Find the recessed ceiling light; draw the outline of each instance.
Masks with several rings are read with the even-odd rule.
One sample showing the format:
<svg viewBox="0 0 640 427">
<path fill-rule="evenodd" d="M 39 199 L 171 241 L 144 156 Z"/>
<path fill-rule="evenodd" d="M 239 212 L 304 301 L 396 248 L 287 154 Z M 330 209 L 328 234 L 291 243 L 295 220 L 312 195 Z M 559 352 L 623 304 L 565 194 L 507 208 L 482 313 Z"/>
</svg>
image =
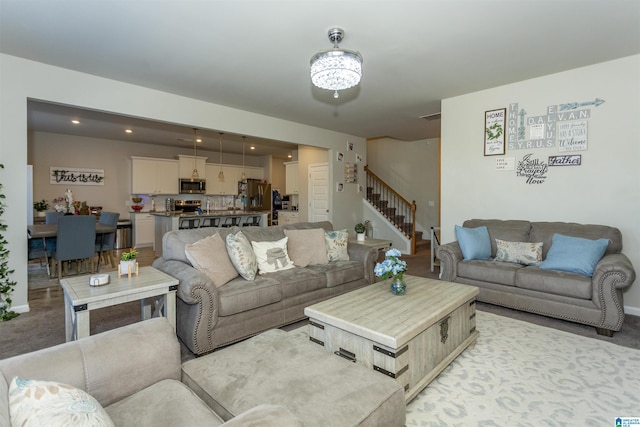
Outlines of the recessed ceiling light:
<svg viewBox="0 0 640 427">
<path fill-rule="evenodd" d="M 79 124 L 80 124 L 80 121 L 78 120 L 73 119 L 75 120 L 71 120 L 71 123 L 76 125 Z"/>
<path fill-rule="evenodd" d="M 292 155 L 290 154 L 289 153 L 287 157 L 289 158 L 292 158 Z"/>
<path fill-rule="evenodd" d="M 251 151 L 252 150 L 255 150 L 257 148 L 254 146 L 250 146 Z"/>
<path fill-rule="evenodd" d="M 134 132 L 130 129 L 126 129 L 125 132 L 130 134 Z"/>
</svg>

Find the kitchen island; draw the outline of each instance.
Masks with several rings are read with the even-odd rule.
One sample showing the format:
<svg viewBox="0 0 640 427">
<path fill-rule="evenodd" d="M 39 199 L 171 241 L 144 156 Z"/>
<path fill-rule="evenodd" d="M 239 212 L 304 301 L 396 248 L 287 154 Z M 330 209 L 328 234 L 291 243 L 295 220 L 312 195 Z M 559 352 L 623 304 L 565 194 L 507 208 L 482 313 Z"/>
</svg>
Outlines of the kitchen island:
<svg viewBox="0 0 640 427">
<path fill-rule="evenodd" d="M 154 250 L 157 256 L 162 256 L 162 238 L 166 232 L 177 230 L 183 228 L 218 227 L 223 226 L 226 222 L 232 218 L 239 218 L 238 222 L 239 226 L 243 226 L 247 223 L 251 223 L 254 217 L 259 217 L 259 226 L 264 227 L 268 226 L 268 219 L 269 211 L 222 210 L 215 210 L 208 213 L 199 214 L 195 212 L 148 212 L 154 216 L 155 232 L 155 239 Z"/>
</svg>

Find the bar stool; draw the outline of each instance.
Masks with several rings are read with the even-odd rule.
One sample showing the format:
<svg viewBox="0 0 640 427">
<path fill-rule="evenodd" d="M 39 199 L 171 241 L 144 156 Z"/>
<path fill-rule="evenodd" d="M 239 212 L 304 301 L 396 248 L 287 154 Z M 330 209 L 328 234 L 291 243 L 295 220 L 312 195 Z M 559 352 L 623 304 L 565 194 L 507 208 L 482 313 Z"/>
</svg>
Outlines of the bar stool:
<svg viewBox="0 0 640 427">
<path fill-rule="evenodd" d="M 260 224 L 261 217 L 259 216 L 252 216 L 246 218 L 244 224 L 243 222 L 243 226 L 259 226 Z"/>
<path fill-rule="evenodd" d="M 200 223 L 200 219 L 198 218 L 182 218 L 179 223 L 179 229 L 192 229 L 199 228 Z"/>
<path fill-rule="evenodd" d="M 240 225 L 240 217 L 232 216 L 230 216 L 225 219 L 225 223 L 221 225 L 221 226 L 226 228 Z"/>
<path fill-rule="evenodd" d="M 212 218 L 203 218 L 202 223 L 199 228 L 212 227 L 219 227 L 220 225 L 220 218 L 216 217 Z"/>
</svg>

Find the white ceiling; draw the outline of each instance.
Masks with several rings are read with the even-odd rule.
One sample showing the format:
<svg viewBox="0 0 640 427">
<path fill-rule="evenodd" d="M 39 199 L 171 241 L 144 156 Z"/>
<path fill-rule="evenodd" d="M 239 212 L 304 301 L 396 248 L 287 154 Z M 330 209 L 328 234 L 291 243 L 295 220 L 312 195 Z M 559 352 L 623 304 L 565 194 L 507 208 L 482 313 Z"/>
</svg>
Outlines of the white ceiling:
<svg viewBox="0 0 640 427">
<path fill-rule="evenodd" d="M 345 0 L 101 0 L 0 0 L 0 52 L 214 103 L 367 138 L 387 136 L 403 140 L 417 140 L 439 136 L 439 120 L 428 121 L 418 117 L 440 112 L 440 100 L 471 92 L 640 53 L 640 0 Z M 364 58 L 362 84 L 342 93 L 337 101 L 330 92 L 313 88 L 309 76 L 309 60 L 314 53 L 331 47 L 326 32 L 335 25 L 345 30 L 344 48 L 359 51 Z M 116 118 L 90 112 L 83 126 L 67 132 L 69 111 L 42 104 L 30 104 L 30 129 L 64 133 L 83 132 L 90 136 L 122 139 L 122 126 L 133 118 Z M 192 129 L 157 123 L 135 123 L 146 130 L 137 130 L 133 137 L 142 142 L 174 144 L 177 138 L 191 138 Z"/>
</svg>

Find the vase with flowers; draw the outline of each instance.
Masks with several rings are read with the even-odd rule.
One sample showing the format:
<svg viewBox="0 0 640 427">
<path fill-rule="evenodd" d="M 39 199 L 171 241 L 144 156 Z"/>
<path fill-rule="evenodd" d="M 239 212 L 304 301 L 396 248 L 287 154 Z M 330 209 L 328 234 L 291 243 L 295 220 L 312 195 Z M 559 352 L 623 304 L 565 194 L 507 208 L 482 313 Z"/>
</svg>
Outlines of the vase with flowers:
<svg viewBox="0 0 640 427">
<path fill-rule="evenodd" d="M 403 276 L 407 269 L 406 261 L 400 260 L 401 252 L 394 248 L 390 248 L 385 254 L 385 259 L 382 263 L 377 263 L 374 269 L 374 275 L 383 279 L 393 278 L 390 286 L 391 290 L 394 295 L 404 295 L 406 292 L 406 284 L 403 278 Z"/>
</svg>

